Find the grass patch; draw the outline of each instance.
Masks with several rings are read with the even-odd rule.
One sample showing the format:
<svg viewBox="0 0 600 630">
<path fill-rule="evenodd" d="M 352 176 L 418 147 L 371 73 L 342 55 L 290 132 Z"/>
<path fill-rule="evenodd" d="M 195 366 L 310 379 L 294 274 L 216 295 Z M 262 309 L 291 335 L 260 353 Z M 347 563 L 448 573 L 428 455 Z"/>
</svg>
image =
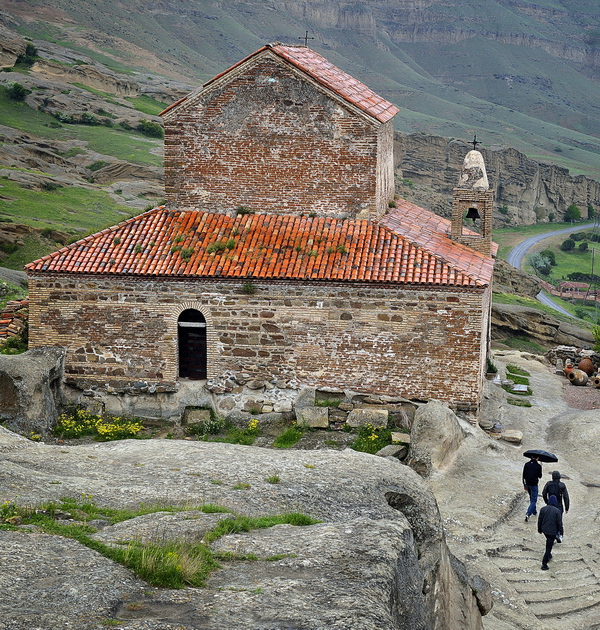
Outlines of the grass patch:
<svg viewBox="0 0 600 630">
<path fill-rule="evenodd" d="M 287 429 L 280 435 L 274 440 L 272 446 L 275 448 L 280 448 L 282 449 L 289 448 L 298 442 L 302 437 L 304 433 L 303 429 L 297 426 L 292 426 Z"/>
<path fill-rule="evenodd" d="M 258 419 L 252 418 L 249 422 L 246 428 L 240 428 L 236 427 L 230 428 L 224 436 L 220 435 L 211 435 L 205 434 L 201 436 L 202 441 L 207 441 L 245 445 L 252 445 L 261 432 Z M 225 424 L 224 427 L 226 430 L 229 425 Z"/>
<path fill-rule="evenodd" d="M 528 378 L 521 376 L 507 373 L 507 377 L 511 380 L 516 384 L 525 385 L 529 386 L 529 382 Z"/>
<path fill-rule="evenodd" d="M 0 530 L 16 529 L 16 523 L 33 524 L 48 534 L 70 538 L 127 567 L 148 583 L 154 586 L 166 588 L 203 587 L 210 572 L 219 567 L 216 557 L 206 544 L 224 535 L 271 527 L 280 524 L 303 526 L 315 524 L 319 521 L 300 513 L 293 513 L 254 518 L 235 516 L 223 520 L 205 536 L 205 542 L 188 542 L 184 540 L 145 543 L 132 542 L 125 546 L 110 546 L 92 539 L 90 535 L 98 531 L 86 522 L 98 517 L 109 517 L 112 524 L 146 514 L 158 512 L 177 512 L 195 510 L 207 513 L 228 511 L 212 504 L 201 506 L 170 506 L 140 507 L 138 511 L 100 508 L 85 494 L 81 502 L 67 497 L 58 503 L 50 502 L 36 508 L 22 508 L 9 500 L 0 505 Z M 72 519 L 74 523 L 64 524 L 64 512 Z M 58 523 L 54 518 L 59 512 L 62 522 Z"/>
<path fill-rule="evenodd" d="M 62 187 L 50 192 L 24 188 L 4 174 L 0 179 L 2 195 L 11 199 L 0 199 L 0 218 L 11 218 L 14 222 L 41 229 L 47 228 L 74 234 L 84 231 L 96 231 L 124 220 L 132 215 L 131 209 L 117 203 L 103 190 L 92 190 L 71 186 Z"/>
<path fill-rule="evenodd" d="M 338 408 L 342 401 L 341 399 L 316 399 L 314 405 L 314 406 L 319 407 L 327 407 Z"/>
<path fill-rule="evenodd" d="M 521 392 L 513 391 L 511 385 L 502 385 L 502 388 L 508 393 L 515 396 L 531 396 L 533 392 L 532 391 L 528 386 L 526 392 Z"/>
<path fill-rule="evenodd" d="M 0 310 L 10 301 L 23 299 L 27 297 L 28 291 L 26 287 L 18 286 L 8 282 L 4 282 L 0 281 Z"/>
<path fill-rule="evenodd" d="M 163 103 L 146 95 L 142 95 L 138 97 L 126 97 L 125 100 L 131 103 L 134 109 L 148 115 L 158 115 L 168 106 Z"/>
<path fill-rule="evenodd" d="M 105 155 L 113 156 L 119 159 L 137 164 L 160 166 L 162 162 L 162 156 L 151 154 L 151 149 L 162 146 L 162 139 L 151 139 L 134 130 L 126 131 L 117 127 L 108 127 L 101 125 L 92 126 L 77 124 L 57 124 L 56 120 L 52 115 L 32 109 L 26 103 L 15 101 L 9 98 L 6 88 L 0 85 L 0 124 L 29 133 L 42 138 L 60 140 L 82 140 L 88 143 L 88 147 L 95 152 Z"/>
<path fill-rule="evenodd" d="M 506 371 L 512 373 L 510 374 L 515 374 L 523 376 L 531 376 L 529 372 L 515 365 L 511 364 L 510 364 L 506 366 Z"/>
<path fill-rule="evenodd" d="M 511 405 L 515 406 L 524 407 L 528 408 L 532 406 L 531 402 L 527 400 L 523 400 L 517 399 L 507 398 L 506 402 Z"/>
<path fill-rule="evenodd" d="M 384 427 L 375 427 L 369 424 L 366 424 L 361 427 L 358 430 L 356 439 L 350 444 L 350 448 L 357 451 L 373 454 L 392 443 L 391 434 L 391 430 Z"/>
</svg>

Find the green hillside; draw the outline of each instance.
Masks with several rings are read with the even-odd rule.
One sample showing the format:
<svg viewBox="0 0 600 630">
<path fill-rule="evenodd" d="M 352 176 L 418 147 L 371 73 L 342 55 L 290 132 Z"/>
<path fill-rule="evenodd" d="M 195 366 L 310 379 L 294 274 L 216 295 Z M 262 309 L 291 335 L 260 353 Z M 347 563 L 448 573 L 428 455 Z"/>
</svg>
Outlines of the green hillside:
<svg viewBox="0 0 600 630">
<path fill-rule="evenodd" d="M 288 43 L 300 42 L 308 29 L 310 46 L 402 108 L 396 122 L 399 131 L 425 131 L 451 137 L 470 138 L 474 132 L 488 145 L 512 146 L 529 155 L 570 168 L 572 172 L 600 178 L 599 72 L 600 58 L 600 4 L 595 0 L 550 0 L 507 2 L 500 0 L 443 0 L 419 5 L 401 0 L 380 0 L 373 3 L 304 1 L 277 3 L 254 0 L 178 0 L 153 7 L 142 1 L 104 0 L 92 3 L 78 3 L 66 0 L 29 0 L 9 5 L 20 33 L 75 48 L 118 70 L 150 71 L 195 83 L 203 82 L 268 42 L 279 40 Z"/>
</svg>

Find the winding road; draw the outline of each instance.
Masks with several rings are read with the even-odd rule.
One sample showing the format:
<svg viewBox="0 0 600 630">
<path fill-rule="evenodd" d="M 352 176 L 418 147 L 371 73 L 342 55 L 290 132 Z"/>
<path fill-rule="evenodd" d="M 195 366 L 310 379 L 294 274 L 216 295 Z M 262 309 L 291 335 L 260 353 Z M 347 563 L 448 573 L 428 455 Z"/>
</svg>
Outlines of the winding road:
<svg viewBox="0 0 600 630">
<path fill-rule="evenodd" d="M 595 225 L 589 222 L 566 228 L 547 232 L 530 237 L 526 239 L 514 247 L 507 255 L 506 260 L 511 265 L 516 268 L 521 269 L 523 259 L 531 247 L 541 241 L 551 237 L 572 232 L 584 230 L 587 227 Z M 574 319 L 578 319 L 557 303 L 550 297 L 542 291 L 536 297 L 541 303 L 552 308 L 557 311 Z"/>
</svg>

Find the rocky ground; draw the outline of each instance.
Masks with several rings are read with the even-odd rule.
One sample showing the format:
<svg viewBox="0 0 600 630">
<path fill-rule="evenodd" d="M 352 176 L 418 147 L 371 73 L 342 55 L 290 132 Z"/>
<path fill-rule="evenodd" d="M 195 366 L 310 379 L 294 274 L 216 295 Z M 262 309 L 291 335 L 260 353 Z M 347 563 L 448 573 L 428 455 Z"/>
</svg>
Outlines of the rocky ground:
<svg viewBox="0 0 600 630">
<path fill-rule="evenodd" d="M 63 496 L 90 496 L 99 504 L 123 507 L 146 503 L 219 503 L 245 515 L 297 510 L 310 513 L 324 522 L 307 534 L 289 525 L 222 538 L 215 547 L 222 551 L 257 552 L 261 558 L 284 552 L 294 554 L 277 562 L 230 562 L 213 575 L 205 589 L 153 589 L 123 568 L 72 541 L 35 532 L 0 532 L 0 630 L 72 628 L 89 630 L 112 625 L 126 630 L 223 629 L 265 630 L 335 628 L 347 630 L 389 629 L 590 630 L 600 627 L 600 547 L 598 543 L 600 466 L 596 451 L 599 434 L 600 389 L 573 386 L 538 357 L 497 349 L 494 360 L 503 375 L 507 364 L 516 364 L 531 373 L 532 408 L 508 406 L 503 389 L 490 383 L 482 417 L 524 434 L 521 446 L 494 438 L 475 426 L 461 421 L 462 442 L 452 457 L 436 460 L 432 474 L 425 480 L 397 461 L 336 449 L 312 435 L 304 450 L 287 451 L 177 440 L 152 440 L 74 445 L 36 444 L 8 432 L 0 433 L 0 503 L 7 498 L 26 505 Z M 419 572 L 408 562 L 411 538 L 426 535 L 418 544 L 430 567 L 440 563 L 450 575 L 447 552 L 437 538 L 443 529 L 449 551 L 463 562 L 471 576 L 480 575 L 490 583 L 493 608 L 479 624 L 469 597 L 447 602 L 435 621 L 413 620 L 402 626 L 389 616 L 388 595 L 398 576 L 389 568 L 401 565 L 402 592 L 409 593 Z M 540 447 L 557 453 L 559 464 L 544 465 L 544 483 L 554 468 L 560 470 L 571 494 L 572 507 L 565 519 L 565 542 L 555 548 L 550 572 L 540 571 L 545 539 L 537 533 L 535 519 L 523 522 L 527 503 L 521 483 L 523 450 Z M 115 541 L 147 536 L 201 535 L 219 516 L 188 513 L 140 518 L 122 525 L 100 528 L 98 540 Z M 419 518 L 408 524 L 406 506 L 390 512 L 390 494 L 412 497 L 418 505 Z M 447 582 L 438 584 L 455 595 L 463 591 Z M 280 484 L 267 483 L 269 475 L 278 475 Z M 431 503 L 434 495 L 442 517 Z M 411 618 L 410 606 L 401 612 Z"/>
</svg>

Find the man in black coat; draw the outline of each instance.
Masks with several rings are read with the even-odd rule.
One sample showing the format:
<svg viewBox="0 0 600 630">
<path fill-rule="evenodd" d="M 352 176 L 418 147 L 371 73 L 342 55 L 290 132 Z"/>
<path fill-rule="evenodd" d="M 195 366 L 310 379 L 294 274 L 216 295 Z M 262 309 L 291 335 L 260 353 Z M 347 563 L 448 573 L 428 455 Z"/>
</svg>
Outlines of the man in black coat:
<svg viewBox="0 0 600 630">
<path fill-rule="evenodd" d="M 565 484 L 560 481 L 561 475 L 559 471 L 552 471 L 552 480 L 547 482 L 544 487 L 542 494 L 544 502 L 548 505 L 548 499 L 549 495 L 554 495 L 557 499 L 557 505 L 562 514 L 563 511 L 563 500 L 564 502 L 564 512 L 568 513 L 570 505 L 569 495 Z"/>
<path fill-rule="evenodd" d="M 539 491 L 538 486 L 539 480 L 542 476 L 542 467 L 538 460 L 539 460 L 538 456 L 532 455 L 529 462 L 524 465 L 522 476 L 522 480 L 525 491 L 527 491 L 530 499 L 530 503 L 525 516 L 525 522 L 528 522 L 530 515 L 537 515 L 537 507 L 536 507 Z"/>
<path fill-rule="evenodd" d="M 561 539 L 564 534 L 563 528 L 562 513 L 557 506 L 557 501 L 555 495 L 550 495 L 548 505 L 544 506 L 540 511 L 537 524 L 538 528 L 538 533 L 546 535 L 546 544 L 545 553 L 542 560 L 541 570 L 549 570 L 548 563 L 552 556 L 552 548 L 558 534 Z"/>
</svg>

